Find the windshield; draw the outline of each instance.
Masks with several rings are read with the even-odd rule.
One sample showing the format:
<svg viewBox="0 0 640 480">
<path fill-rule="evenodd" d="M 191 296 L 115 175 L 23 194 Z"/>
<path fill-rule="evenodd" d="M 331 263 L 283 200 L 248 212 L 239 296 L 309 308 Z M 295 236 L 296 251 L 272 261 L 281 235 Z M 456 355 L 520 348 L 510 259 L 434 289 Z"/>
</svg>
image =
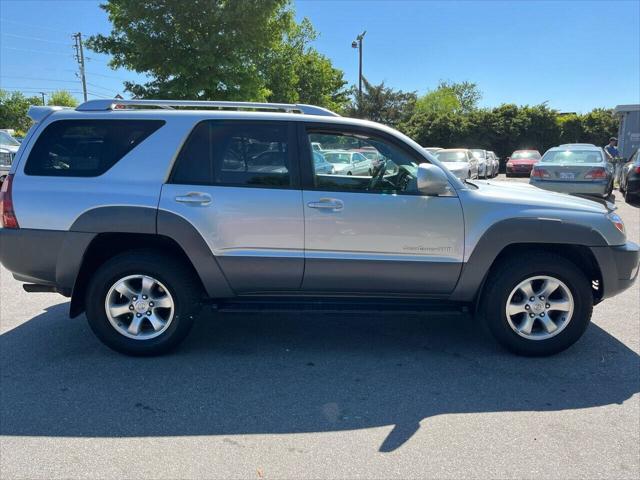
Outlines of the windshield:
<svg viewBox="0 0 640 480">
<path fill-rule="evenodd" d="M 324 153 L 325 158 L 328 162 L 336 164 L 346 164 L 350 163 L 351 154 L 345 153 L 332 152 L 330 153 Z"/>
<path fill-rule="evenodd" d="M 603 161 L 602 157 L 598 151 L 590 150 L 557 150 L 555 151 L 547 151 L 542 158 L 542 162 L 547 163 L 570 163 L 574 164 L 587 163 L 599 163 Z"/>
<path fill-rule="evenodd" d="M 8 134 L 5 132 L 0 132 L 0 144 L 4 145 L 13 146 L 18 146 L 21 144 L 20 143 Z"/>
<path fill-rule="evenodd" d="M 511 158 L 514 159 L 523 159 L 536 158 L 540 158 L 540 156 L 538 152 L 528 151 L 517 151 L 512 154 Z"/>
<path fill-rule="evenodd" d="M 447 151 L 445 152 L 441 151 L 436 154 L 437 159 L 442 162 L 466 162 L 467 158 L 465 152 L 461 151 Z"/>
<path fill-rule="evenodd" d="M 476 150 L 471 150 L 472 154 L 477 158 L 481 158 L 481 159 L 486 157 L 486 153 L 484 152 L 486 151 L 474 149 Z"/>
</svg>

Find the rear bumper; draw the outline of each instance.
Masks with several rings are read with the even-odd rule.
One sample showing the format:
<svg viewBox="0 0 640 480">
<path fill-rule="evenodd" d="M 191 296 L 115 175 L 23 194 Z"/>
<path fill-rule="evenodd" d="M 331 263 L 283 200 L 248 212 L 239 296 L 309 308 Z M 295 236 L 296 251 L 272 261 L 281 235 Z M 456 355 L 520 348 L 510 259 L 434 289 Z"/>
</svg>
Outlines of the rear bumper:
<svg viewBox="0 0 640 480">
<path fill-rule="evenodd" d="M 530 184 L 543 189 L 563 193 L 589 195 L 605 197 L 607 195 L 610 184 L 610 180 L 603 181 L 583 182 L 557 181 L 551 180 L 542 180 L 531 178 L 530 180 Z"/>
<path fill-rule="evenodd" d="M 66 296 L 70 295 L 82 262 L 83 255 L 95 234 L 88 233 L 26 229 L 0 229 L 0 263 L 11 272 L 17 280 L 24 282 L 55 287 L 56 291 Z"/>
<path fill-rule="evenodd" d="M 602 279 L 602 290 L 603 298 L 609 298 L 618 294 L 630 287 L 638 276 L 640 257 L 640 247 L 635 242 L 628 242 L 624 245 L 619 246 L 597 247 L 590 247 L 591 250 L 600 268 Z"/>
</svg>

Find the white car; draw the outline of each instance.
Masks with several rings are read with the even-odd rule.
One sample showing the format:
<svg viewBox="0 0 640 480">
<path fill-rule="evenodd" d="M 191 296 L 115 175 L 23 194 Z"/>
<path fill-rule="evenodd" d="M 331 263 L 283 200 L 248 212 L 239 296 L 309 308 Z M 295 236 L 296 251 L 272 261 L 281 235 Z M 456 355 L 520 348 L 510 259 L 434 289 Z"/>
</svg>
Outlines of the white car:
<svg viewBox="0 0 640 480">
<path fill-rule="evenodd" d="M 368 176 L 372 175 L 373 169 L 373 162 L 361 153 L 341 150 L 328 150 L 323 152 L 326 161 L 333 165 L 337 175 L 357 175 Z"/>
<path fill-rule="evenodd" d="M 470 149 L 472 155 L 477 159 L 478 163 L 478 178 L 482 177 L 486 179 L 489 177 L 490 165 L 490 160 L 488 156 L 488 152 L 486 150 L 478 149 Z"/>
<path fill-rule="evenodd" d="M 478 178 L 479 174 L 478 165 L 478 161 L 468 149 L 440 149 L 435 155 L 438 160 L 443 163 L 443 165 L 457 177 L 462 180 L 470 178 Z"/>
<path fill-rule="evenodd" d="M 10 169 L 15 155 L 21 144 L 5 131 L 0 131 L 0 183 L 4 180 Z"/>
</svg>

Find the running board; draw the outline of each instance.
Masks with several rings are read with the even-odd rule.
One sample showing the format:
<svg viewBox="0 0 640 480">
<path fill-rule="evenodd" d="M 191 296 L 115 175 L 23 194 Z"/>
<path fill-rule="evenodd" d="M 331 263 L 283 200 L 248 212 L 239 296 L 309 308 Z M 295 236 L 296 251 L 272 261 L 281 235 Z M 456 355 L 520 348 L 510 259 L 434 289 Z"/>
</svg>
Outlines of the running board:
<svg viewBox="0 0 640 480">
<path fill-rule="evenodd" d="M 344 314 L 349 313 L 357 314 L 370 313 L 441 314 L 457 314 L 469 312 L 469 306 L 465 304 L 442 301 L 409 300 L 351 299 L 304 299 L 296 298 L 276 299 L 254 298 L 236 298 L 216 301 L 211 304 L 212 309 L 223 312 L 256 313 L 263 312 L 278 313 L 315 312 Z"/>
</svg>

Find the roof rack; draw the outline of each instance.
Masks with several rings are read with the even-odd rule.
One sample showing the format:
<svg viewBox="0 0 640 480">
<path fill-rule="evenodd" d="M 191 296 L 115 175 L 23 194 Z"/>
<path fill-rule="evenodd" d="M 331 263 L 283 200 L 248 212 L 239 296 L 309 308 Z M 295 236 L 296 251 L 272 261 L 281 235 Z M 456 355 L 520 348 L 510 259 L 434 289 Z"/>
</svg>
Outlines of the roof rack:
<svg viewBox="0 0 640 480">
<path fill-rule="evenodd" d="M 327 109 L 317 106 L 302 104 L 269 103 L 253 102 L 213 101 L 169 100 L 130 100 L 108 99 L 87 100 L 76 108 L 77 111 L 97 111 L 112 110 L 121 106 L 125 107 L 129 106 L 138 107 L 157 107 L 165 109 L 172 109 L 175 107 L 190 107 L 220 109 L 254 109 L 277 110 L 293 113 L 300 113 L 309 115 L 328 116 L 339 116 L 339 115 Z"/>
</svg>

